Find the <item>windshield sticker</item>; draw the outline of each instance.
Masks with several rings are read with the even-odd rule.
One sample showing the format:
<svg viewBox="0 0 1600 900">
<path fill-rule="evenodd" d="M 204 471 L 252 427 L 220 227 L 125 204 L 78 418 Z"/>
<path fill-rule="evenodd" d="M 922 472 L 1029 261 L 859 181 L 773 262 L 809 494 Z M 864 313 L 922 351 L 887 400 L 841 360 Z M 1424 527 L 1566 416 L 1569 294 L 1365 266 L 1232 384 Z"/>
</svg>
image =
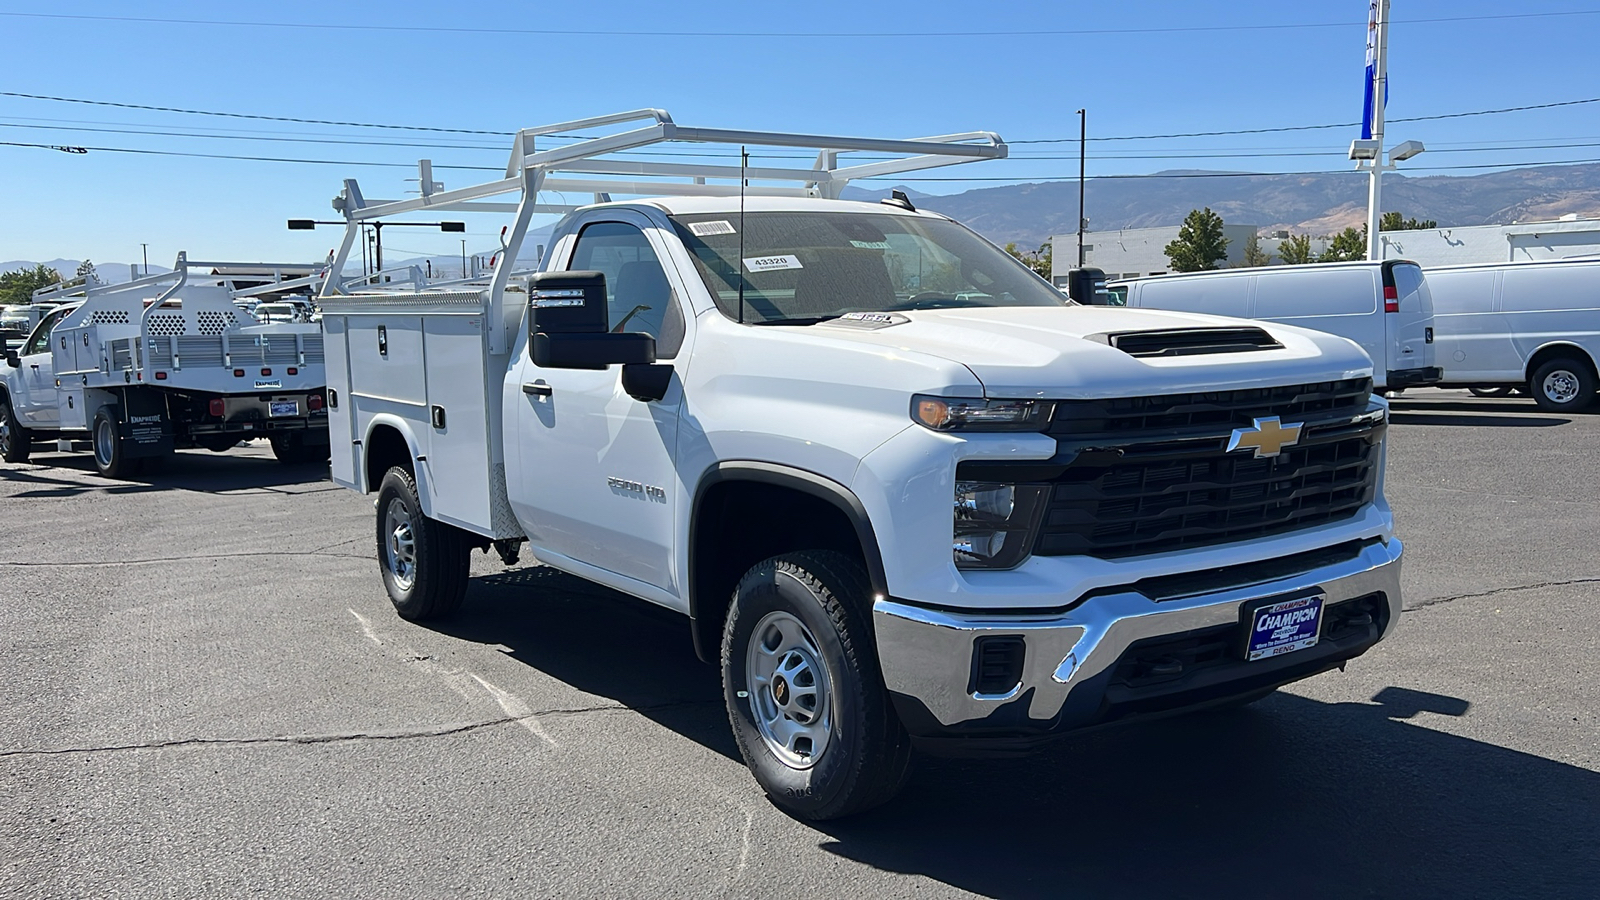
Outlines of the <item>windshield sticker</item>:
<svg viewBox="0 0 1600 900">
<path fill-rule="evenodd" d="M 743 262 L 747 270 L 753 273 L 778 270 L 797 269 L 803 268 L 798 258 L 794 255 L 775 255 L 752 258 L 745 258 Z"/>
<path fill-rule="evenodd" d="M 704 222 L 690 223 L 689 228 L 692 234 L 702 237 L 737 233 L 730 221 L 722 220 Z"/>
<path fill-rule="evenodd" d="M 890 245 L 886 240 L 882 241 L 869 241 L 851 240 L 850 243 L 853 247 L 861 249 L 871 249 L 886 250 L 890 249 Z"/>
</svg>

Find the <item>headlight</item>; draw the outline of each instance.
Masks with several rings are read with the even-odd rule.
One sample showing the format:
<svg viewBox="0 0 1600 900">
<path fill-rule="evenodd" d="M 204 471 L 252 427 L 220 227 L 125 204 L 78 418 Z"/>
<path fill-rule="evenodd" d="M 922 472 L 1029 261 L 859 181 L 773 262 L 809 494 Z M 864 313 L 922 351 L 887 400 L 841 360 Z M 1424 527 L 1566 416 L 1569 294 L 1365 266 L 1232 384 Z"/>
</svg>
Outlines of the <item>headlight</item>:
<svg viewBox="0 0 1600 900">
<path fill-rule="evenodd" d="M 955 484 L 954 506 L 953 555 L 957 567 L 1000 569 L 1015 567 L 1029 554 L 1048 486 L 960 481 Z"/>
<path fill-rule="evenodd" d="M 1049 420 L 1054 405 L 1049 401 L 1014 399 L 943 398 L 926 395 L 914 395 L 911 404 L 911 417 L 920 424 L 937 431 L 1041 431 Z"/>
</svg>

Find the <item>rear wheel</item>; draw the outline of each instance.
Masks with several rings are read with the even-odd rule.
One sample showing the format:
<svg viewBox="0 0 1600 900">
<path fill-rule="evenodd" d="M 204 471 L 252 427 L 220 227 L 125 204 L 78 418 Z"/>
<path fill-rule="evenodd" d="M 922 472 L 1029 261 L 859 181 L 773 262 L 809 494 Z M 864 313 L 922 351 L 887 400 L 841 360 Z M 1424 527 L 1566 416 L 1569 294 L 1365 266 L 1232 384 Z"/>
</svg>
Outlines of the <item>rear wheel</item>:
<svg viewBox="0 0 1600 900">
<path fill-rule="evenodd" d="M 1548 361 L 1537 368 L 1530 379 L 1528 387 L 1538 405 L 1545 410 L 1555 412 L 1576 412 L 1588 407 L 1594 399 L 1597 388 L 1596 377 L 1587 361 L 1569 357 L 1563 357 Z"/>
<path fill-rule="evenodd" d="M 1511 396 L 1516 388 L 1501 386 L 1503 387 L 1476 387 L 1468 388 L 1469 392 L 1474 396 L 1482 398 L 1498 398 Z"/>
<path fill-rule="evenodd" d="M 428 519 L 423 515 L 414 479 L 406 469 L 394 467 L 384 476 L 378 496 L 376 523 L 377 554 L 386 590 L 399 615 L 407 620 L 420 621 L 446 618 L 458 610 L 467 589 L 470 549 L 466 533 L 454 527 Z"/>
<path fill-rule="evenodd" d="M 97 469 L 101 475 L 111 478 L 126 478 L 137 474 L 142 467 L 142 460 L 127 457 L 125 443 L 121 435 L 121 409 L 113 404 L 99 408 L 95 415 L 92 428 L 92 437 L 94 461 Z"/>
<path fill-rule="evenodd" d="M 306 441 L 304 433 L 291 431 L 270 435 L 269 440 L 275 456 L 279 462 L 288 465 L 299 465 L 326 461 L 329 457 L 329 444 L 314 444 Z"/>
<path fill-rule="evenodd" d="M 17 420 L 8 396 L 0 395 L 0 458 L 11 463 L 23 463 L 27 461 L 31 452 L 32 438 L 27 429 L 23 428 Z"/>
<path fill-rule="evenodd" d="M 836 552 L 806 551 L 774 557 L 755 566 L 740 580 L 724 630 L 721 659 L 726 706 L 739 749 L 756 779 L 774 803 L 797 816 L 816 821 L 848 816 L 885 802 L 901 789 L 910 768 L 910 741 L 893 710 L 884 687 L 865 611 L 871 595 L 866 576 L 853 560 Z"/>
</svg>

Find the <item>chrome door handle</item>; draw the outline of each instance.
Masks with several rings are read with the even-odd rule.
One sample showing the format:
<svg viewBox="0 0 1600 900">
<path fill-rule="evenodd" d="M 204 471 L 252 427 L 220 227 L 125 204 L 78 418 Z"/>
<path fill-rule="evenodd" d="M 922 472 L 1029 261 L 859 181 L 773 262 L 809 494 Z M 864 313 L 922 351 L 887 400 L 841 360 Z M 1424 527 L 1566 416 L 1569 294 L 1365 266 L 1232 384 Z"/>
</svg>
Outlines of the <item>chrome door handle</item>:
<svg viewBox="0 0 1600 900">
<path fill-rule="evenodd" d="M 522 387 L 523 393 L 529 395 L 547 397 L 552 396 L 553 392 L 552 387 L 546 383 L 538 382 L 531 383 L 523 383 Z"/>
</svg>

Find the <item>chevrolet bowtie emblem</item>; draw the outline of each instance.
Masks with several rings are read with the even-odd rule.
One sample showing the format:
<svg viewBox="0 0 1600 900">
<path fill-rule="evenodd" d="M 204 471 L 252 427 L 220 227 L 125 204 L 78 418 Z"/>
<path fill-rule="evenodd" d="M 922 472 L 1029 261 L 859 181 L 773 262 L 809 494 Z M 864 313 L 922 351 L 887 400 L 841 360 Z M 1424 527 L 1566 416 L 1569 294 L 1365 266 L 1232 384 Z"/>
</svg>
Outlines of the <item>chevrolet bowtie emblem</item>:
<svg viewBox="0 0 1600 900">
<path fill-rule="evenodd" d="M 1233 430 L 1226 452 L 1244 449 L 1254 449 L 1254 458 L 1267 458 L 1279 456 L 1283 449 L 1298 443 L 1303 426 L 1299 423 L 1286 426 L 1282 425 L 1278 416 L 1254 419 L 1252 427 Z"/>
</svg>

